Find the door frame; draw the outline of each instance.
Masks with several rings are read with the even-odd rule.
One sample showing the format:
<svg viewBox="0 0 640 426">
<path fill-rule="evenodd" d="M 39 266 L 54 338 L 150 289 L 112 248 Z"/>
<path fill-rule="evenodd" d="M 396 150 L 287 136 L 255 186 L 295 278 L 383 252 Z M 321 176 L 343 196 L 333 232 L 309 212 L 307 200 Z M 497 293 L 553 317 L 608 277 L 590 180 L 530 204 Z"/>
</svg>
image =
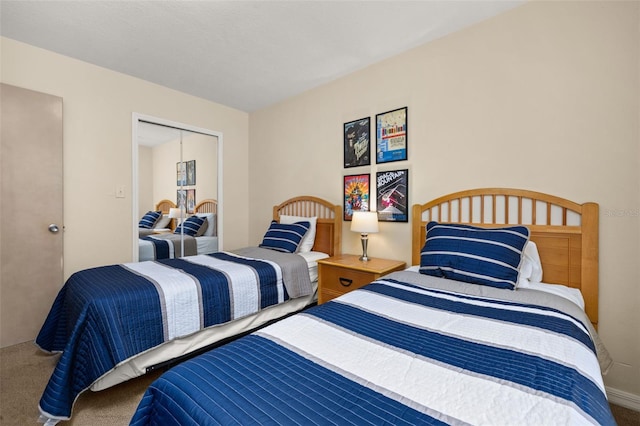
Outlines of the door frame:
<svg viewBox="0 0 640 426">
<path fill-rule="evenodd" d="M 171 127 L 178 129 L 212 136 L 217 138 L 217 173 L 218 177 L 217 182 L 217 217 L 218 251 L 223 250 L 223 211 L 224 207 L 223 198 L 223 133 L 199 127 L 152 116 L 134 112 L 132 114 L 132 202 L 131 206 L 132 214 L 132 261 L 135 262 L 139 261 L 138 233 L 139 211 L 139 183 L 138 126 L 141 121 Z"/>
</svg>

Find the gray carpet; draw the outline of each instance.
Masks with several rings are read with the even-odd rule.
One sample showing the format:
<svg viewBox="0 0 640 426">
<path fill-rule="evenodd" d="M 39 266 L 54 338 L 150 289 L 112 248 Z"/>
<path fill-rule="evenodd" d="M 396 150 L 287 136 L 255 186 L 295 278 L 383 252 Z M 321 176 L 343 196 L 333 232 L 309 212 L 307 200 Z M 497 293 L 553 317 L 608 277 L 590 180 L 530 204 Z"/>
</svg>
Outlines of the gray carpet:
<svg viewBox="0 0 640 426">
<path fill-rule="evenodd" d="M 40 397 L 58 358 L 42 353 L 30 342 L 0 349 L 0 425 L 24 425 L 35 424 L 39 414 L 37 407 Z M 62 425 L 72 425 L 111 426 L 128 425 L 131 418 L 146 388 L 161 372 L 156 372 L 149 375 L 126 382 L 106 390 L 98 392 L 87 391 L 80 396 L 75 404 L 71 421 L 59 423 Z M 612 405 L 612 411 L 619 426 L 640 426 L 640 413 L 625 408 Z"/>
</svg>

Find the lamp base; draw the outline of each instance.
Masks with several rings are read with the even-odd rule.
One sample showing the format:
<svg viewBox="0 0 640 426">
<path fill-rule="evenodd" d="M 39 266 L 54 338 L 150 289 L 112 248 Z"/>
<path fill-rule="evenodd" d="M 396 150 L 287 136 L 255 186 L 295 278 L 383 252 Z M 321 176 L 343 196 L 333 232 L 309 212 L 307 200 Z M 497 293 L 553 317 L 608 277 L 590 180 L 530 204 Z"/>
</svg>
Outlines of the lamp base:
<svg viewBox="0 0 640 426">
<path fill-rule="evenodd" d="M 362 233 L 361 236 L 361 240 L 363 253 L 361 257 L 358 259 L 361 261 L 369 261 L 370 259 L 367 255 L 368 235 L 369 234 Z"/>
</svg>

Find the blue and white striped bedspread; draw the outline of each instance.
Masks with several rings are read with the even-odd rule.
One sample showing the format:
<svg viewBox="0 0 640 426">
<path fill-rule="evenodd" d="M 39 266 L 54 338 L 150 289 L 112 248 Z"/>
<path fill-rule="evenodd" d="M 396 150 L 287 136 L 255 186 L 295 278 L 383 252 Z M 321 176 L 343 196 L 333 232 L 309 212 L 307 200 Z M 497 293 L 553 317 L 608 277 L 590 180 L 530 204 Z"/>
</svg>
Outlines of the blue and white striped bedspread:
<svg viewBox="0 0 640 426">
<path fill-rule="evenodd" d="M 445 290 L 434 290 L 391 279 L 384 279 L 287 319 L 177 366 L 156 380 L 146 392 L 132 420 L 132 425 L 219 424 L 305 424 L 391 424 L 395 425 L 436 424 L 541 425 L 615 424 L 609 409 L 593 342 L 581 321 L 554 308 L 462 294 Z"/>
<path fill-rule="evenodd" d="M 197 255 L 198 250 L 196 238 L 188 235 L 166 233 L 141 237 L 140 239 L 150 245 L 149 256 L 145 260 L 154 260 L 171 259 L 180 257 Z M 184 254 L 181 253 L 184 249 Z"/>
<path fill-rule="evenodd" d="M 191 334 L 204 328 L 240 318 L 289 299 L 288 284 L 296 288 L 296 283 L 283 284 L 283 270 L 277 262 L 220 252 L 208 255 L 100 267 L 81 271 L 71 276 L 60 291 L 36 340 L 38 346 L 47 352 L 63 352 L 40 401 L 40 411 L 48 419 L 66 419 L 70 417 L 73 403 L 79 394 L 91 386 L 93 382 L 122 362 L 133 356 L 170 340 Z M 300 258 L 306 272 L 306 262 Z M 288 265 L 289 260 L 282 263 L 283 267 Z"/>
</svg>

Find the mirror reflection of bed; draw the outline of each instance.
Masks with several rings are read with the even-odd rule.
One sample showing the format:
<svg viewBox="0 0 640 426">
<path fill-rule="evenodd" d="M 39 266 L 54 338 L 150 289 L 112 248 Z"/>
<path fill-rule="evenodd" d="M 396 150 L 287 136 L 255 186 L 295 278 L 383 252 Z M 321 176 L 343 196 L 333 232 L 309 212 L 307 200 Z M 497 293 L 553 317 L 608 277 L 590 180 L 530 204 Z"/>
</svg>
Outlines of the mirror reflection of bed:
<svg viewBox="0 0 640 426">
<path fill-rule="evenodd" d="M 172 200 L 162 200 L 156 204 L 154 211 L 162 213 L 162 217 L 153 229 L 139 228 L 139 261 L 154 260 L 179 257 L 184 255 L 208 254 L 218 251 L 217 218 L 217 201 L 213 199 L 206 199 L 196 204 L 193 214 L 185 214 L 185 218 L 194 215 L 205 219 L 201 232 L 195 236 L 185 235 L 183 230 L 178 227 L 179 217 L 171 217 L 172 211 L 180 210 Z M 185 244 L 182 244 L 184 238 Z"/>
<path fill-rule="evenodd" d="M 136 140 L 138 151 L 137 167 L 138 183 L 138 201 L 134 207 L 136 211 L 134 216 L 139 220 L 135 248 L 136 256 L 139 261 L 179 257 L 186 255 L 205 254 L 214 252 L 222 248 L 218 221 L 219 217 L 218 192 L 220 181 L 218 174 L 218 153 L 220 142 L 218 137 L 178 127 L 176 123 L 170 126 L 158 119 L 158 122 L 138 118 Z M 191 236 L 177 226 L 192 216 L 206 217 L 206 225 L 200 234 Z M 161 216 L 152 226 L 142 227 L 146 214 L 160 212 Z M 182 179 L 180 163 L 188 165 L 189 179 Z"/>
</svg>

